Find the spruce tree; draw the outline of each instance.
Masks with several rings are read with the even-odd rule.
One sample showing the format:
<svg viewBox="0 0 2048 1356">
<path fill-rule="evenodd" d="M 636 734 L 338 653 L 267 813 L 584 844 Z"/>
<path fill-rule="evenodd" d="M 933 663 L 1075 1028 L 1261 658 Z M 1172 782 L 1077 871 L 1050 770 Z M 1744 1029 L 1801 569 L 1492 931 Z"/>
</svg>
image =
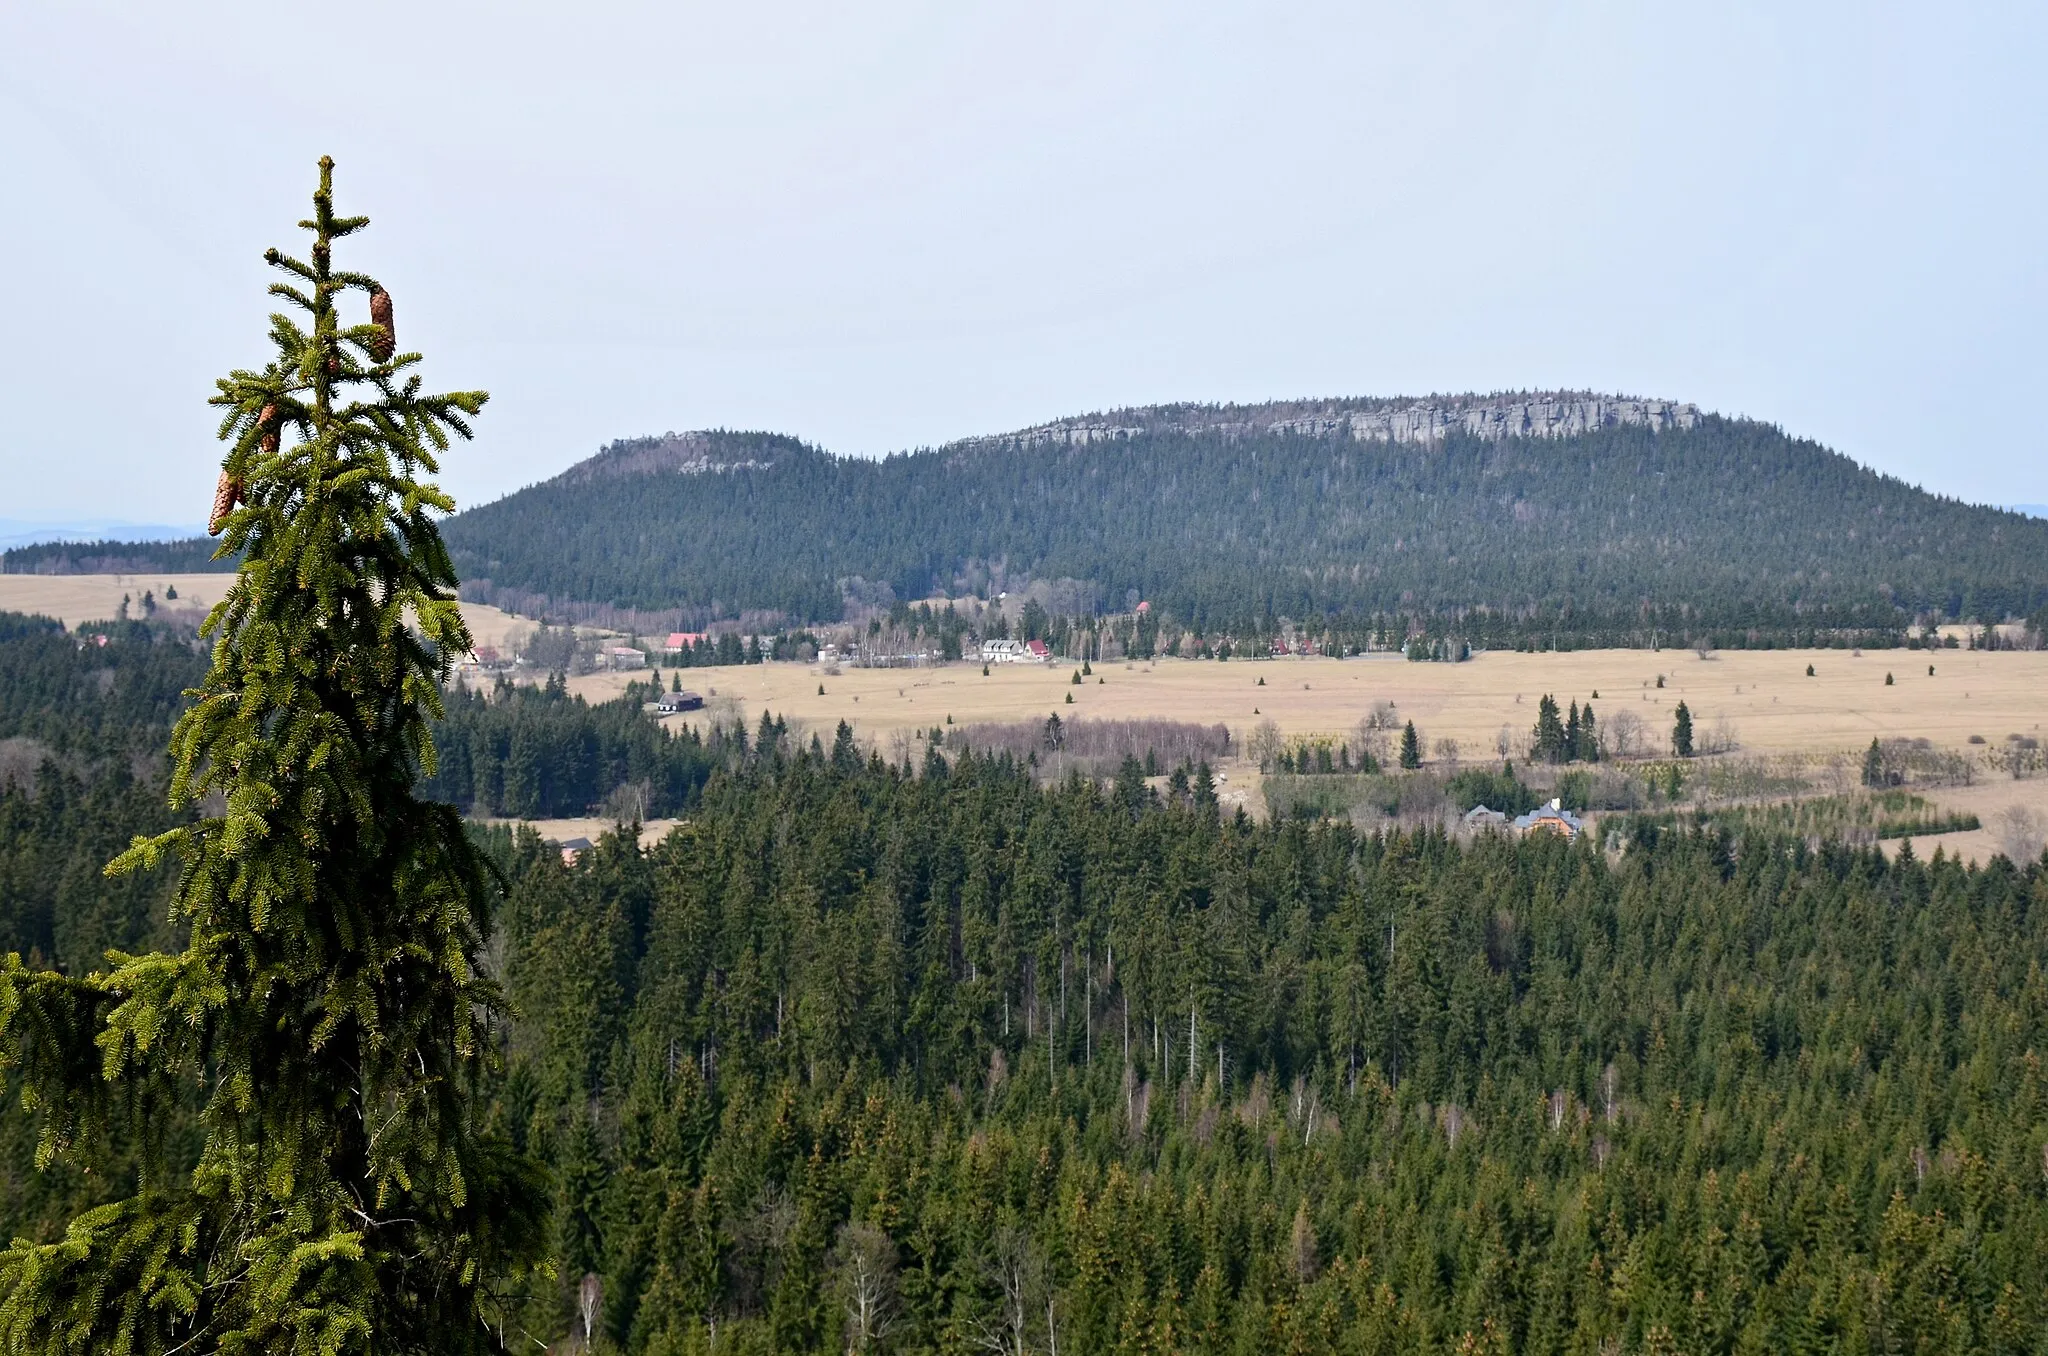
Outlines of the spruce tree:
<svg viewBox="0 0 2048 1356">
<path fill-rule="evenodd" d="M 1680 758 L 1689 758 L 1693 756 L 1693 724 L 1691 714 L 1686 703 L 1681 700 L 1676 707 L 1672 741 L 1673 752 Z"/>
<path fill-rule="evenodd" d="M 222 554 L 243 554 L 237 579 L 205 624 L 214 644 L 211 668 L 171 738 L 171 804 L 204 811 L 184 826 L 136 844 L 107 868 L 112 875 L 180 862 L 174 909 L 189 938 L 181 954 L 107 955 L 107 969 L 82 976 L 31 972 L 13 955 L 0 968 L 0 1067 L 18 1070 L 24 1103 L 41 1117 L 38 1161 L 98 1168 L 115 1140 L 142 1146 L 133 1191 L 78 1216 L 56 1243 L 16 1242 L 0 1255 L 0 1348 L 10 1352 L 462 1352 L 503 1350 L 494 1300 L 540 1252 L 545 1222 L 545 1185 L 528 1162 L 482 1131 L 476 1098 L 501 1000 L 480 966 L 495 887 L 454 809 L 415 798 L 414 777 L 435 765 L 429 730 L 452 659 L 470 648 L 434 515 L 453 506 L 425 475 L 486 400 L 482 392 L 422 393 L 417 354 L 395 352 L 389 293 L 370 276 L 336 268 L 334 248 L 368 221 L 334 214 L 331 160 L 322 159 L 307 261 L 268 251 L 285 311 L 270 318 L 271 360 L 217 382 L 226 454 L 217 502 Z M 172 1161 L 162 1130 L 181 1113 L 197 1118 L 197 1163 Z M 343 321 L 350 293 L 367 295 L 369 323 Z"/>
<path fill-rule="evenodd" d="M 1405 724 L 1400 744 L 1399 763 L 1404 770 L 1415 770 L 1421 767 L 1421 753 L 1419 735 L 1411 719 Z"/>
<path fill-rule="evenodd" d="M 1540 698 L 1538 717 L 1534 730 L 1534 753 L 1540 759 L 1551 762 L 1563 761 L 1566 751 L 1566 732 L 1553 696 L 1545 694 Z"/>
</svg>

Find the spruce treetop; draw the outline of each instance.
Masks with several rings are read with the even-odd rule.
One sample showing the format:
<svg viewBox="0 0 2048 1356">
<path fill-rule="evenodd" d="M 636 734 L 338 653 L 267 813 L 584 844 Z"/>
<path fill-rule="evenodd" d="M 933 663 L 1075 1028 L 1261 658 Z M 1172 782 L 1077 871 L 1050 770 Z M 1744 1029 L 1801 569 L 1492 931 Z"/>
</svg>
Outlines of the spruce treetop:
<svg viewBox="0 0 2048 1356">
<path fill-rule="evenodd" d="M 17 1242 L 0 1255 L 0 1348 L 9 1351 L 473 1351 L 504 1345 L 490 1323 L 493 1291 L 536 1254 L 542 1218 L 540 1183 L 523 1161 L 479 1132 L 469 1098 L 484 1067 L 499 995 L 479 966 L 494 891 L 455 811 L 414 797 L 414 776 L 434 766 L 430 727 L 452 659 L 470 646 L 435 517 L 453 505 L 425 476 L 486 401 L 484 392 L 423 393 L 418 354 L 397 352 L 390 295 L 372 276 L 335 267 L 336 246 L 369 223 L 334 212 L 331 160 L 322 158 L 306 260 L 268 250 L 285 308 L 270 318 L 271 360 L 217 382 L 225 457 L 213 526 L 244 563 L 207 622 L 212 668 L 171 738 L 173 807 L 201 807 L 192 823 L 136 845 L 109 866 L 109 874 L 179 862 L 175 911 L 190 937 L 179 955 L 107 955 L 109 969 L 81 977 L 29 972 L 17 956 L 0 963 L 0 1070 L 15 1066 L 25 1103 L 43 1118 L 38 1160 L 96 1165 L 117 1133 L 145 1142 L 136 1191 L 79 1216 L 56 1244 Z M 178 1115 L 196 1119 L 202 1142 L 196 1164 L 174 1164 L 154 1137 Z M 344 321 L 353 292 L 367 297 L 368 322 Z"/>
</svg>

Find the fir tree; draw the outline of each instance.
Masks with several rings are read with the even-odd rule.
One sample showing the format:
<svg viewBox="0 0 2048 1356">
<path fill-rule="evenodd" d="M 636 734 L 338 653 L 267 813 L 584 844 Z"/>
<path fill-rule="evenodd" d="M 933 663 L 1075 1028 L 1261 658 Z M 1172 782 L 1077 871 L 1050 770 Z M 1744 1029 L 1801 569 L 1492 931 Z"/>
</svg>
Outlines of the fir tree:
<svg viewBox="0 0 2048 1356">
<path fill-rule="evenodd" d="M 1681 700 L 1676 707 L 1672 739 L 1673 752 L 1680 758 L 1689 758 L 1693 756 L 1693 724 L 1691 714 L 1685 702 Z"/>
<path fill-rule="evenodd" d="M 123 1136 L 144 1146 L 135 1193 L 78 1215 L 58 1243 L 15 1242 L 0 1258 L 0 1348 L 15 1352 L 498 1351 L 494 1293 L 538 1253 L 546 1209 L 536 1170 L 482 1132 L 469 1096 L 483 1067 L 500 996 L 479 968 L 495 890 L 454 809 L 415 798 L 415 774 L 435 768 L 429 730 L 452 659 L 471 645 L 454 601 L 456 580 L 433 516 L 452 502 L 421 478 L 484 403 L 483 392 L 423 395 L 414 354 L 395 354 L 388 293 L 370 276 L 335 269 L 333 247 L 368 221 L 333 213 L 330 160 L 322 159 L 309 262 L 268 251 L 288 312 L 272 316 L 273 359 L 218 382 L 225 442 L 221 557 L 243 555 L 237 580 L 206 623 L 215 645 L 211 669 L 171 738 L 173 808 L 218 794 L 225 810 L 135 845 L 107 869 L 121 875 L 175 857 L 183 864 L 174 908 L 190 935 L 182 954 L 107 955 L 109 969 L 80 978 L 29 971 L 11 955 L 0 969 L 0 1067 L 19 1066 L 25 1101 L 42 1115 L 38 1160 L 92 1166 Z M 173 1162 L 161 1139 L 173 1107 L 194 1097 L 203 1142 L 195 1166 Z M 345 325 L 340 304 L 351 291 L 368 295 L 373 323 Z"/>
<path fill-rule="evenodd" d="M 1415 770 L 1421 767 L 1421 754 L 1419 738 L 1414 722 L 1410 720 L 1405 725 L 1401 739 L 1399 755 L 1400 766 L 1405 770 Z"/>
</svg>

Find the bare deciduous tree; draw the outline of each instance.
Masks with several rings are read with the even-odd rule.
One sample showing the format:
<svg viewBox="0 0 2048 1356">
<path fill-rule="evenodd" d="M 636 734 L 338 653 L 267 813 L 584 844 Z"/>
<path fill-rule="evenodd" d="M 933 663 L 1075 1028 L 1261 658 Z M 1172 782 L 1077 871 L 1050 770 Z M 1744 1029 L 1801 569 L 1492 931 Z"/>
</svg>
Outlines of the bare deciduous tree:
<svg viewBox="0 0 2048 1356">
<path fill-rule="evenodd" d="M 1058 1312 L 1042 1259 L 1026 1233 L 1012 1225 L 998 1229 L 983 1271 L 997 1299 L 994 1314 L 974 1322 L 971 1335 L 976 1347 L 1003 1356 L 1030 1356 L 1039 1350 L 1038 1340 L 1042 1338 L 1048 1356 L 1058 1356 Z"/>
<path fill-rule="evenodd" d="M 615 824 L 642 824 L 647 817 L 652 798 L 650 781 L 642 780 L 624 783 L 614 789 L 604 802 L 605 816 Z"/>
<path fill-rule="evenodd" d="M 1996 822 L 2001 851 L 2015 863 L 2023 866 L 2038 859 L 2048 838 L 2048 816 L 2033 807 L 2013 804 L 1999 815 Z"/>
<path fill-rule="evenodd" d="M 1356 745 L 1360 753 L 1383 766 L 1390 760 L 1392 732 L 1400 728 L 1401 722 L 1391 701 L 1382 700 L 1374 703 L 1358 724 L 1356 731 Z"/>
<path fill-rule="evenodd" d="M 1641 756 L 1645 741 L 1643 720 L 1635 711 L 1622 707 L 1604 720 L 1605 737 L 1609 756 L 1618 759 L 1629 759 Z"/>
<path fill-rule="evenodd" d="M 842 1225 L 831 1258 L 846 1315 L 847 1353 L 867 1353 L 885 1337 L 897 1314 L 896 1268 L 898 1250 L 886 1231 L 870 1223 Z"/>
<path fill-rule="evenodd" d="M 586 1273 L 582 1279 L 578 1294 L 578 1320 L 580 1324 L 583 1349 L 588 1352 L 595 1346 L 595 1326 L 601 1317 L 603 1298 L 602 1280 L 594 1273 Z"/>
<path fill-rule="evenodd" d="M 1270 767 L 1282 750 L 1281 732 L 1277 722 L 1269 718 L 1261 721 L 1244 737 L 1245 754 L 1263 768 Z"/>
</svg>

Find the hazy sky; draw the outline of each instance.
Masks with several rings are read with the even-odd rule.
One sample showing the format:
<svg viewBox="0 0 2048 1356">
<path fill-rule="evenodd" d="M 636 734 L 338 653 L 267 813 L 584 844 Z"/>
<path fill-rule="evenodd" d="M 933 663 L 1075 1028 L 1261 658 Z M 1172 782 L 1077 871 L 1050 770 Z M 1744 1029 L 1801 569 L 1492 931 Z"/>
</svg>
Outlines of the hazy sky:
<svg viewBox="0 0 2048 1356">
<path fill-rule="evenodd" d="M 0 517 L 203 521 L 215 472 L 211 378 L 265 358 L 264 246 L 293 248 L 321 152 L 337 157 L 339 206 L 376 219 L 346 260 L 393 290 L 403 346 L 425 350 L 429 382 L 492 391 L 479 442 L 451 457 L 443 481 L 466 503 L 542 478 L 617 436 L 708 426 L 779 429 L 842 452 L 879 453 L 1126 403 L 1571 386 L 1665 396 L 1771 420 L 1929 488 L 1975 500 L 2048 502 L 2044 233 L 2048 191 L 2048 6 L 1838 4 L 989 4 L 451 5 L 0 5 L 0 237 L 9 323 L 0 332 Z"/>
</svg>

